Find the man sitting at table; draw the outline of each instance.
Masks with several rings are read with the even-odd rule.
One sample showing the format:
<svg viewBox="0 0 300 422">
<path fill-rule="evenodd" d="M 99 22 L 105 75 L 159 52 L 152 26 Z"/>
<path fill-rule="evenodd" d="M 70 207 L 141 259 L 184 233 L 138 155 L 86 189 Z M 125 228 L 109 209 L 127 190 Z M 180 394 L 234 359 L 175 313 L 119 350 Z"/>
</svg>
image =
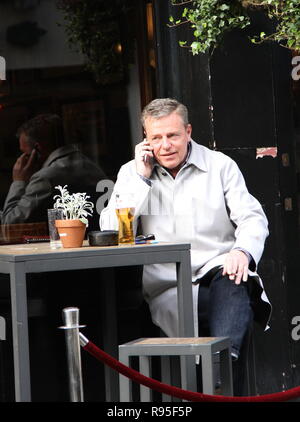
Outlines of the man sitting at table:
<svg viewBox="0 0 300 422">
<path fill-rule="evenodd" d="M 195 335 L 216 337 L 228 336 L 231 340 L 233 362 L 239 359 L 242 346 L 254 318 L 266 327 L 270 314 L 270 307 L 260 279 L 256 273 L 257 265 L 263 252 L 265 240 L 268 234 L 267 220 L 260 204 L 247 190 L 243 177 L 237 165 L 232 159 L 220 152 L 213 151 L 194 142 L 191 138 L 192 129 L 186 107 L 175 100 L 166 98 L 153 100 L 142 112 L 142 121 L 146 138 L 135 147 L 135 159 L 121 167 L 113 193 L 107 207 L 102 212 L 100 218 L 101 229 L 117 229 L 115 206 L 116 192 L 131 190 L 135 195 L 135 230 L 138 226 L 142 233 L 154 233 L 158 241 L 191 243 L 191 257 L 195 327 Z M 153 321 L 170 337 L 178 336 L 177 296 L 175 264 L 144 265 L 143 278 L 143 286 L 145 298 L 149 304 Z"/>
</svg>

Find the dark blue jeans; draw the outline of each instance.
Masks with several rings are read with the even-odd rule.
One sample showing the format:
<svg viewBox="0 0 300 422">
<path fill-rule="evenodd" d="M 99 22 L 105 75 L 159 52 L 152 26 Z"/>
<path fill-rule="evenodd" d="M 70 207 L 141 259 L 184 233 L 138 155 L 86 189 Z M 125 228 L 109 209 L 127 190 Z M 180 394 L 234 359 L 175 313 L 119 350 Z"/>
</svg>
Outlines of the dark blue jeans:
<svg viewBox="0 0 300 422">
<path fill-rule="evenodd" d="M 248 282 L 242 282 L 237 286 L 234 281 L 229 279 L 228 275 L 222 276 L 222 269 L 212 269 L 204 278 L 200 280 L 198 299 L 198 308 L 199 336 L 224 337 L 229 337 L 231 340 L 231 350 L 233 359 L 238 359 L 244 338 L 253 321 L 253 312 L 250 303 L 250 299 Z"/>
</svg>

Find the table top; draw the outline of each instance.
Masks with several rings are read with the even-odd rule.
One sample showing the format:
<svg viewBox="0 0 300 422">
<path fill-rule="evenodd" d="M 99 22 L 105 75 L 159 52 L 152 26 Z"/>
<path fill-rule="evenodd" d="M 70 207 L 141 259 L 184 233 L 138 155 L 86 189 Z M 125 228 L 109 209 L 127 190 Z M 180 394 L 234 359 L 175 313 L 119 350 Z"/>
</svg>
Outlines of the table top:
<svg viewBox="0 0 300 422">
<path fill-rule="evenodd" d="M 88 241 L 84 241 L 83 246 L 79 248 L 65 248 L 51 249 L 49 242 L 41 243 L 20 244 L 10 245 L 0 245 L 0 261 L 22 261 L 35 260 L 45 258 L 53 258 L 54 256 L 58 258 L 67 258 L 68 256 L 77 257 L 83 256 L 112 255 L 146 253 L 150 252 L 188 250 L 190 249 L 190 243 L 175 243 L 161 242 L 154 244 L 146 244 L 122 246 L 89 246 Z"/>
</svg>

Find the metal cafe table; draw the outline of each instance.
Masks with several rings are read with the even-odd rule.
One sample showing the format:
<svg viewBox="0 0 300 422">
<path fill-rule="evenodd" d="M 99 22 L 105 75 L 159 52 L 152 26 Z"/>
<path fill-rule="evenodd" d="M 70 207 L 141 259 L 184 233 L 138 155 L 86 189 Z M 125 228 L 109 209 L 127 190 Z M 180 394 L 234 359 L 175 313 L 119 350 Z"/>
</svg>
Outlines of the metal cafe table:
<svg viewBox="0 0 300 422">
<path fill-rule="evenodd" d="M 80 270 L 85 269 L 143 265 L 158 263 L 176 263 L 178 296 L 179 332 L 180 337 L 194 337 L 190 253 L 190 244 L 171 243 L 146 244 L 125 246 L 97 247 L 92 247 L 85 241 L 83 247 L 79 248 L 51 250 L 49 243 L 37 243 L 0 246 L 0 273 L 10 274 L 10 280 L 13 342 L 15 390 L 15 400 L 21 402 L 31 401 L 30 366 L 29 353 L 28 326 L 26 280 L 27 273 L 37 273 L 68 270 Z M 118 387 L 113 380 L 105 376 L 106 392 L 110 390 L 108 400 L 116 400 Z M 104 350 L 112 350 L 117 357 L 117 344 L 112 344 L 111 334 L 115 327 L 105 327 L 109 332 L 104 343 Z M 192 371 L 189 359 L 185 357 L 187 378 L 188 382 L 188 371 Z M 107 309 L 111 309 L 111 304 L 107 303 Z"/>
</svg>

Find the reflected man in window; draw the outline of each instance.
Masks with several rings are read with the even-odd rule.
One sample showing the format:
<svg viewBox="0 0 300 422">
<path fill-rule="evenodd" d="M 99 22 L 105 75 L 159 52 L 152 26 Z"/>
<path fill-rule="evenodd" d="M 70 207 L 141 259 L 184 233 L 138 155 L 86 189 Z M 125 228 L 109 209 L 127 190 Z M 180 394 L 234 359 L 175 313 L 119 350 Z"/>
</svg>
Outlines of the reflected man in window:
<svg viewBox="0 0 300 422">
<path fill-rule="evenodd" d="M 13 180 L 5 201 L 2 216 L 2 224 L 32 223 L 39 222 L 47 222 L 47 208 L 53 208 L 53 196 L 58 193 L 54 186 L 61 185 L 68 185 L 69 192 L 87 192 L 93 201 L 96 194 L 96 184 L 105 177 L 104 172 L 92 161 L 81 153 L 75 145 L 64 145 L 63 126 L 60 117 L 54 114 L 40 114 L 22 125 L 18 130 L 19 145 L 22 153 L 13 166 L 12 175 Z"/>
</svg>

